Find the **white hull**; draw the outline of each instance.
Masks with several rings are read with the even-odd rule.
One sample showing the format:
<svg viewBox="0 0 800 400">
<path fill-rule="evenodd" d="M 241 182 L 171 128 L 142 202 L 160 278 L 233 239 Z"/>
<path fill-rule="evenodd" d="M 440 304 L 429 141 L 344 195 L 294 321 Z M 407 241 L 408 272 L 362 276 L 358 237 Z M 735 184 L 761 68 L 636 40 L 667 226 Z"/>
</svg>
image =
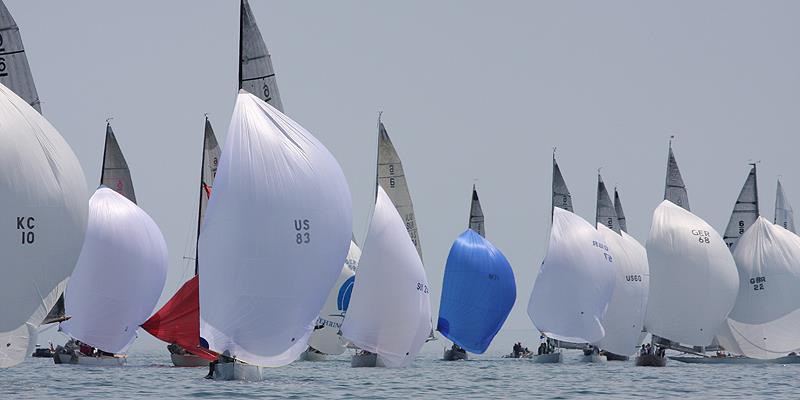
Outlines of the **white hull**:
<svg viewBox="0 0 800 400">
<path fill-rule="evenodd" d="M 673 360 L 686 363 L 701 364 L 791 364 L 800 363 L 800 356 L 786 356 L 773 359 L 755 359 L 742 356 L 734 357 L 702 357 L 680 356 L 670 356 L 669 358 Z"/>
<path fill-rule="evenodd" d="M 172 362 L 175 367 L 208 367 L 209 361 L 198 356 L 188 353 L 183 355 L 179 354 L 170 354 Z"/>
<path fill-rule="evenodd" d="M 236 362 L 230 363 L 220 363 L 216 364 L 213 375 L 213 379 L 218 380 L 231 381 L 235 380 L 242 381 L 263 381 L 265 378 L 264 367 Z"/>
<path fill-rule="evenodd" d="M 558 352 L 547 354 L 537 355 L 533 355 L 532 358 L 534 363 L 563 363 L 563 356 L 562 352 L 558 351 Z"/>
<path fill-rule="evenodd" d="M 368 354 L 357 354 L 352 357 L 351 362 L 351 367 L 355 368 L 368 367 L 385 367 L 384 363 L 383 363 L 378 355 L 373 353 Z"/>
<path fill-rule="evenodd" d="M 55 363 L 58 364 L 69 364 L 91 366 L 113 367 L 126 365 L 127 356 L 103 356 L 99 357 L 79 355 L 73 355 L 60 353 L 53 356 L 58 358 Z"/>
<path fill-rule="evenodd" d="M 445 361 L 468 360 L 468 355 L 465 351 L 463 352 L 454 351 L 451 349 L 446 349 L 444 350 L 443 359 Z"/>
<path fill-rule="evenodd" d="M 314 362 L 321 361 L 325 361 L 326 359 L 326 354 L 313 351 L 306 351 L 302 353 L 301 354 L 299 358 L 300 361 L 310 361 Z"/>
<path fill-rule="evenodd" d="M 592 353 L 594 354 L 586 355 L 581 355 L 581 357 L 580 361 L 582 362 L 591 363 L 606 363 L 608 358 L 604 355 L 596 354 Z"/>
</svg>

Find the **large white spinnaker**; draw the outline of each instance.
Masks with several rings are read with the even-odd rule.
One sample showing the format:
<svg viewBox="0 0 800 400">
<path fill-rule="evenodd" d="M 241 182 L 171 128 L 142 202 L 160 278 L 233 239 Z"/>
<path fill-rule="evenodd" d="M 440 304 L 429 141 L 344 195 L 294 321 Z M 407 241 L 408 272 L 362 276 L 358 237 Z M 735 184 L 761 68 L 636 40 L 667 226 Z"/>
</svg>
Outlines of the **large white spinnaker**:
<svg viewBox="0 0 800 400">
<path fill-rule="evenodd" d="M 551 338 L 572 343 L 595 343 L 604 337 L 605 330 L 601 322 L 605 315 L 613 294 L 616 276 L 614 257 L 596 229 L 584 219 L 559 207 L 554 207 L 552 225 L 547 253 L 537 276 L 529 302 L 527 311 L 536 328 Z"/>
<path fill-rule="evenodd" d="M 0 82 L 23 99 L 37 111 L 41 114 L 41 106 L 22 40 L 19 28 L 3 1 L 0 1 L 0 49 L 2 60 L 2 69 L 0 69 Z"/>
<path fill-rule="evenodd" d="M 409 365 L 417 355 L 432 330 L 429 287 L 424 268 L 415 247 L 408 234 L 403 220 L 383 188 L 378 186 L 376 204 L 364 245 L 352 295 L 342 328 L 343 337 L 360 348 L 376 354 L 385 367 L 403 367 Z"/>
<path fill-rule="evenodd" d="M 785 228 L 791 232 L 796 233 L 794 219 L 793 209 L 785 193 L 780 180 L 778 180 L 777 185 L 775 206 L 774 223 Z"/>
<path fill-rule="evenodd" d="M 159 228 L 148 214 L 128 199 L 110 188 L 101 186 L 89 200 L 89 215 L 85 241 L 65 294 L 65 307 L 70 319 L 60 324 L 60 330 L 71 337 L 110 353 L 125 353 L 136 337 L 137 328 L 152 314 L 165 284 L 168 263 L 166 243 Z"/>
<path fill-rule="evenodd" d="M 763 359 L 777 358 L 800 350 L 800 290 L 800 237 L 777 225 L 771 223 L 763 217 L 759 217 L 740 239 L 733 255 L 739 272 L 739 291 L 735 305 L 729 316 L 728 323 L 732 334 L 743 354 L 749 357 Z"/>
<path fill-rule="evenodd" d="M 85 235 L 88 198 L 84 174 L 78 160 L 70 147 L 53 126 L 26 102 L 7 87 L 0 85 L 0 120 L 2 124 L 2 136 L 0 140 L 0 169 L 4 171 L 0 179 L 0 220 L 7 221 L 0 230 L 0 247 L 3 259 L 3 277 L 0 281 L 0 350 L 0 367 L 8 367 L 20 363 L 28 353 L 29 341 L 35 341 L 35 330 L 58 298 L 57 286 L 63 284 L 73 271 Z"/>
<path fill-rule="evenodd" d="M 735 203 L 731 216 L 723 237 L 724 241 L 731 251 L 735 250 L 738 240 L 744 233 L 756 220 L 759 216 L 758 198 L 756 164 L 753 163 L 750 171 Z"/>
<path fill-rule="evenodd" d="M 215 189 L 207 208 L 199 243 L 199 287 L 202 336 L 208 340 L 211 350 L 221 353 L 227 352 L 240 361 L 261 366 L 279 366 L 291 363 L 305 350 L 315 322 L 327 296 L 340 274 L 352 233 L 352 203 L 348 185 L 340 166 L 333 156 L 311 133 L 267 103 L 244 91 L 239 92 L 215 180 Z"/>
<path fill-rule="evenodd" d="M 708 345 L 734 305 L 739 287 L 739 280 L 732 255 L 719 234 L 705 221 L 668 200 L 664 200 L 655 210 L 646 247 L 650 273 L 650 286 L 645 324 L 649 332 L 672 341 L 693 346 L 704 346 Z"/>
</svg>

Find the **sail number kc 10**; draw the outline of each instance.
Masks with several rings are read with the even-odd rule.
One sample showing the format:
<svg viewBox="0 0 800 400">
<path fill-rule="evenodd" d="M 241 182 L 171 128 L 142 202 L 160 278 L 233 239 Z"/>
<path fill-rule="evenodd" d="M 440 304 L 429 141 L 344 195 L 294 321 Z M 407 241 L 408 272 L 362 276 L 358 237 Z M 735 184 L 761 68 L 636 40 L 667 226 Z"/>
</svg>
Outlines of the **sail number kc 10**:
<svg viewBox="0 0 800 400">
<path fill-rule="evenodd" d="M 33 244 L 35 240 L 35 235 L 33 230 L 35 227 L 35 218 L 31 216 L 26 217 L 17 217 L 17 230 L 21 232 L 21 244 Z"/>
<path fill-rule="evenodd" d="M 294 219 L 294 227 L 297 232 L 295 238 L 297 246 L 298 245 L 308 244 L 310 241 L 310 220 L 306 219 Z"/>
</svg>

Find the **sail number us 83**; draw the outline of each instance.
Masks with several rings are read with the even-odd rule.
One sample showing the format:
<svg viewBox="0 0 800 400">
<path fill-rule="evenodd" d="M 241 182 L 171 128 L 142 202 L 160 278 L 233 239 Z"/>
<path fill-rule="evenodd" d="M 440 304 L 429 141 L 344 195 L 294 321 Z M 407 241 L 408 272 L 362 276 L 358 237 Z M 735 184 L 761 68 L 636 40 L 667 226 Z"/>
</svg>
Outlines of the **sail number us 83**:
<svg viewBox="0 0 800 400">
<path fill-rule="evenodd" d="M 294 219 L 295 239 L 295 243 L 298 245 L 304 245 L 310 243 L 312 235 L 311 234 L 311 221 L 308 219 Z"/>
</svg>

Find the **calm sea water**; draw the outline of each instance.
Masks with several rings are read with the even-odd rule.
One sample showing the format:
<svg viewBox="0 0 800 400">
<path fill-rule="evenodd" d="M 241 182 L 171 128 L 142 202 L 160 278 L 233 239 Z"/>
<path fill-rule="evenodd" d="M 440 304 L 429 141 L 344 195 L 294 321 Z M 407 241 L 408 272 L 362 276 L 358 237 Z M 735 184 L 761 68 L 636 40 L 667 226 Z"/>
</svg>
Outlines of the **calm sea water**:
<svg viewBox="0 0 800 400">
<path fill-rule="evenodd" d="M 469 361 L 447 362 L 437 360 L 439 354 L 428 347 L 411 368 L 403 369 L 364 368 L 351 369 L 348 356 L 340 356 L 324 362 L 297 362 L 285 367 L 276 369 L 268 380 L 261 382 L 222 382 L 202 379 L 207 370 L 200 368 L 173 368 L 166 351 L 132 354 L 126 367 L 96 368 L 66 365 L 56 366 L 50 359 L 29 359 L 18 367 L 0 370 L 0 399 L 37 399 L 48 398 L 71 399 L 104 398 L 134 399 L 223 398 L 362 398 L 594 398 L 705 398 L 709 397 L 791 399 L 800 398 L 800 365 L 742 365 L 708 366 L 683 364 L 671 361 L 666 368 L 635 367 L 632 362 L 610 362 L 604 365 L 580 363 L 578 351 L 565 353 L 565 363 L 560 365 L 536 365 L 527 360 L 512 360 L 488 356 Z"/>
</svg>

